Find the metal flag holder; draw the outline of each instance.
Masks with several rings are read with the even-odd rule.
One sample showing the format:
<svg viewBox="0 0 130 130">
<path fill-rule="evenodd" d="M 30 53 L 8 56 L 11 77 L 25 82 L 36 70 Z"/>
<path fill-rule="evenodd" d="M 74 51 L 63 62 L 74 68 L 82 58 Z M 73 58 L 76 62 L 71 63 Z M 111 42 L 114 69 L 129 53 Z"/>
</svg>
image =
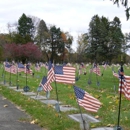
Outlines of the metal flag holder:
<svg viewBox="0 0 130 130">
<path fill-rule="evenodd" d="M 46 97 L 48 100 L 50 97 L 50 90 L 49 92 L 48 87 L 47 85 Z M 45 75 L 48 75 L 47 74 L 46 68 L 45 67 L 44 70 Z M 48 70 L 49 72 L 49 68 L 48 66 Z M 47 76 L 46 76 L 46 77 L 47 77 Z"/>
<path fill-rule="evenodd" d="M 23 88 L 24 92 L 28 92 L 30 89 L 28 85 L 27 87 L 27 79 L 28 81 L 27 77 L 28 79 L 27 72 L 27 65 L 25 65 L 25 68 L 26 72 L 25 70 L 26 74 L 26 86 Z"/>
<path fill-rule="evenodd" d="M 120 116 L 121 102 L 122 88 L 122 83 L 124 76 L 123 72 L 124 74 L 123 68 L 123 64 L 121 59 L 121 67 L 119 72 L 120 82 L 121 86 L 120 84 L 120 92 L 119 103 L 118 116 L 118 121 L 117 126 L 114 127 L 114 130 L 123 130 L 123 129 L 120 125 Z"/>
<path fill-rule="evenodd" d="M 88 81 L 88 85 L 92 84 L 91 78 L 92 72 L 94 68 L 95 64 L 97 67 L 97 63 L 95 59 L 94 65 L 92 65 L 90 69 L 90 73 Z M 100 86 L 100 82 L 99 82 L 97 74 L 96 75 L 96 82 L 97 80 L 96 85 L 98 86 L 98 90 Z"/>
<path fill-rule="evenodd" d="M 78 72 L 78 73 L 76 77 L 75 76 L 75 81 L 78 81 L 80 78 L 80 74 L 79 74 L 81 70 L 79 69 L 81 69 L 79 65 Z"/>
<path fill-rule="evenodd" d="M 46 91 L 46 98 L 49 99 L 50 97 L 50 91 Z"/>
<path fill-rule="evenodd" d="M 9 86 L 11 86 L 11 69 L 12 65 L 10 63 L 10 73 L 9 82 Z"/>
<path fill-rule="evenodd" d="M 114 93 L 116 93 L 116 88 L 117 90 L 115 83 L 115 78 L 112 79 L 114 79 L 113 82 L 114 86 L 113 87 Z M 114 66 L 112 66 L 112 72 L 116 72 L 114 70 Z M 114 76 L 113 75 L 113 77 L 114 77 Z"/>
<path fill-rule="evenodd" d="M 93 68 L 93 64 L 90 69 L 90 72 L 88 81 L 88 85 L 91 85 L 92 84 L 91 77 Z"/>
<path fill-rule="evenodd" d="M 4 69 L 3 80 L 3 84 L 6 84 L 6 71 Z"/>
<path fill-rule="evenodd" d="M 104 66 L 103 71 L 101 75 L 103 77 L 105 69 L 105 68 Z M 107 63 L 107 62 L 105 62 L 104 64 L 106 67 Z"/>
<path fill-rule="evenodd" d="M 18 73 L 18 62 L 16 66 L 17 67 L 17 71 L 16 80 L 16 89 L 18 90 L 19 89 L 18 78 L 19 78 Z"/>
<path fill-rule="evenodd" d="M 76 94 L 74 89 L 74 91 L 75 95 L 78 106 L 80 113 L 81 116 L 80 127 L 82 130 L 88 130 L 89 128 L 89 123 L 83 118 L 83 114 L 80 106 L 78 102 L 78 100 Z M 75 86 L 73 84 L 73 90 Z"/>
<path fill-rule="evenodd" d="M 1 77 L 2 79 L 4 76 L 5 67 L 3 63 L 3 69 Z"/>
<path fill-rule="evenodd" d="M 60 113 L 61 112 L 59 102 L 58 93 L 56 80 L 55 73 L 55 66 L 54 69 L 54 78 L 55 88 L 56 94 L 57 104 L 56 102 L 55 107 L 56 111 Z"/>
<path fill-rule="evenodd" d="M 100 83 L 98 79 L 98 75 L 96 73 L 96 82 L 97 80 L 96 84 L 99 90 L 100 84 Z M 96 68 L 96 72 L 97 70 L 97 62 L 96 59 L 94 64 L 96 65 L 94 65 Z"/>
<path fill-rule="evenodd" d="M 60 112 L 61 112 L 60 107 L 59 103 L 60 105 L 59 100 L 58 94 L 57 85 L 55 73 L 55 66 L 53 61 L 53 65 L 50 66 L 53 67 L 54 67 L 54 80 L 55 88 L 56 96 L 56 100 L 57 102 L 55 104 L 55 108 L 58 113 L 59 113 L 58 116 L 61 117 Z M 49 63 L 50 64 L 52 64 L 50 60 Z M 48 94 L 49 94 L 49 93 L 48 92 Z"/>
</svg>

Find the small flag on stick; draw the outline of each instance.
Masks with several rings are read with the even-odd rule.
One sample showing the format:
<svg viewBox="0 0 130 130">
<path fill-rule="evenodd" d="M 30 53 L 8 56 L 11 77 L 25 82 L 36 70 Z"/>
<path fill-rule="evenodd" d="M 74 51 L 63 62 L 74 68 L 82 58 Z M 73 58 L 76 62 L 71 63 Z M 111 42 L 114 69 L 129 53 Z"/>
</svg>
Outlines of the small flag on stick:
<svg viewBox="0 0 130 130">
<path fill-rule="evenodd" d="M 78 104 L 84 108 L 88 111 L 93 112 L 97 112 L 101 105 L 102 104 L 98 101 L 99 100 L 95 98 L 88 93 L 81 89 L 81 88 L 74 86 L 74 90 L 77 100 Z"/>
</svg>

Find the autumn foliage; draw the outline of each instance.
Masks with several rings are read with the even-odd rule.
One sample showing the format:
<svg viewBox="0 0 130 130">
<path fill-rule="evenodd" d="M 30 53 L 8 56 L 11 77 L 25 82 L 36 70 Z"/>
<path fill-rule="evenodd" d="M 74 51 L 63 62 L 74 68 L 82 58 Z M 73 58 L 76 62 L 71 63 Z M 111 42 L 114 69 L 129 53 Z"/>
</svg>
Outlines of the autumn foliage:
<svg viewBox="0 0 130 130">
<path fill-rule="evenodd" d="M 5 44 L 4 47 L 4 51 L 3 55 L 4 59 L 7 59 L 19 61 L 19 60 L 23 61 L 27 59 L 27 60 L 32 61 L 36 61 L 41 60 L 42 56 L 41 50 L 38 48 L 38 46 L 32 43 L 22 44 L 17 44 L 14 43 L 10 44 Z"/>
</svg>

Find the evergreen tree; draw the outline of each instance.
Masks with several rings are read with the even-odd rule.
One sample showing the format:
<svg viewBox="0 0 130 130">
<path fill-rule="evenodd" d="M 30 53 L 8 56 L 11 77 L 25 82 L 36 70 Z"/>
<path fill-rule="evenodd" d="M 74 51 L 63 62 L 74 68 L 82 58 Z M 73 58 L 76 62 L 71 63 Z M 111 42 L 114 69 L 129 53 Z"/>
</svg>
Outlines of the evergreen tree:
<svg viewBox="0 0 130 130">
<path fill-rule="evenodd" d="M 24 40 L 21 40 L 21 44 L 22 43 L 26 44 L 28 42 L 32 42 L 34 40 L 33 36 L 34 26 L 31 18 L 26 16 L 24 13 L 23 13 L 21 17 L 19 18 L 18 23 L 18 33 L 22 38 Z"/>
<path fill-rule="evenodd" d="M 45 49 L 46 42 L 49 37 L 48 29 L 45 22 L 43 21 L 45 20 L 41 20 L 38 26 L 37 30 L 37 34 L 35 40 L 38 46 L 43 50 L 44 47 Z"/>
<path fill-rule="evenodd" d="M 108 60 L 111 62 L 112 59 L 116 56 L 122 52 L 122 46 L 124 46 L 124 38 L 123 34 L 121 30 L 121 23 L 119 19 L 120 18 L 115 17 L 111 23 L 107 18 L 103 17 L 100 18 L 98 15 L 95 15 L 90 22 L 89 26 L 88 39 L 88 46 L 86 50 L 87 51 L 87 55 L 93 59 Z"/>
</svg>

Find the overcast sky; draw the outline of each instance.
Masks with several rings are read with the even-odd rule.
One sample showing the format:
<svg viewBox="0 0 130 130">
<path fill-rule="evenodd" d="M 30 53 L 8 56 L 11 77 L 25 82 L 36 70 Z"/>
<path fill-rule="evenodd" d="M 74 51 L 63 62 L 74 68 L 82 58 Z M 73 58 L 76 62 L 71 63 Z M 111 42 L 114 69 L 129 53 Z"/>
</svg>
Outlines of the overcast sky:
<svg viewBox="0 0 130 130">
<path fill-rule="evenodd" d="M 111 20 L 116 16 L 120 18 L 122 26 L 122 30 L 124 34 L 130 32 L 130 20 L 128 21 L 126 20 L 125 9 L 121 4 L 118 8 L 117 5 L 113 5 L 113 2 L 109 0 L 0 0 L 0 32 L 7 32 L 6 28 L 8 23 L 12 24 L 13 23 L 17 22 L 20 17 L 24 12 L 27 16 L 29 15 L 37 17 L 44 20 L 48 26 L 50 24 L 57 26 L 55 27 L 60 27 L 61 30 L 70 32 L 70 33 L 74 38 L 76 42 L 77 37 L 79 34 L 87 32 L 87 31 L 89 27 L 89 23 L 94 15 L 99 15 L 99 17 L 104 16 Z M 73 45 L 74 50 L 77 46 L 75 41 Z"/>
</svg>

